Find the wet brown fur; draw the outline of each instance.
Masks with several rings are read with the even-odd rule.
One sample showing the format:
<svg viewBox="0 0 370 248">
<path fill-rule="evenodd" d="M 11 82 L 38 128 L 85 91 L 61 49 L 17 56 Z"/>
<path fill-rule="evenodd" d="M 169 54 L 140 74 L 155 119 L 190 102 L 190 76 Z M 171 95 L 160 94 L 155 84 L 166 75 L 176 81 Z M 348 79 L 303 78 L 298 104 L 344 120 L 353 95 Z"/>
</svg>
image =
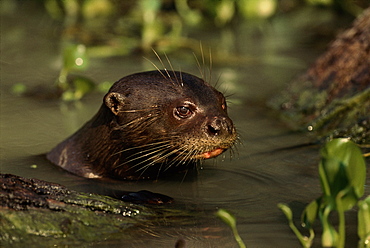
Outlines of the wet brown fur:
<svg viewBox="0 0 370 248">
<path fill-rule="evenodd" d="M 158 70 L 129 75 L 121 79 L 114 84 L 104 98 L 103 103 L 97 114 L 79 130 L 48 153 L 47 158 L 55 164 L 75 174 L 90 178 L 108 177 L 133 180 L 150 178 L 155 179 L 165 173 L 189 169 L 205 156 L 201 154 L 218 149 L 225 150 L 232 147 L 237 137 L 235 129 L 228 115 L 224 96 L 202 79 L 186 73 L 174 71 Z M 184 118 L 178 115 L 178 109 L 182 105 L 191 110 L 192 116 Z"/>
</svg>

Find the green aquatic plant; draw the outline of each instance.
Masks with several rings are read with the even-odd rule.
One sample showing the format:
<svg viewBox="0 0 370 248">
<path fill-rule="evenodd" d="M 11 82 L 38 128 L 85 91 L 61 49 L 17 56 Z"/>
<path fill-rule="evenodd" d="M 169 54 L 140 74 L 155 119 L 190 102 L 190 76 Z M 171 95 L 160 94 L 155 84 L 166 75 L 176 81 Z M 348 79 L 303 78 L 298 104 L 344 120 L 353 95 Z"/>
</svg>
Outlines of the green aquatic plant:
<svg viewBox="0 0 370 248">
<path fill-rule="evenodd" d="M 58 85 L 61 89 L 67 89 L 68 85 L 67 84 L 67 78 L 68 74 L 74 71 L 81 71 L 87 68 L 88 64 L 87 54 L 86 52 L 86 48 L 84 45 L 80 44 L 67 44 L 69 45 L 65 46 L 62 52 L 62 62 L 63 64 L 57 81 Z"/>
<path fill-rule="evenodd" d="M 303 235 L 302 235 L 300 231 L 298 229 L 294 224 L 293 219 L 293 215 L 292 211 L 288 205 L 281 203 L 279 203 L 278 206 L 283 212 L 287 218 L 289 223 L 289 226 L 292 230 L 299 240 L 302 246 L 302 247 L 307 248 L 311 247 L 315 235 L 312 228 L 309 228 L 310 237 L 309 235 L 308 237 Z"/>
<path fill-rule="evenodd" d="M 278 206 L 284 213 L 289 221 L 289 225 L 300 241 L 303 247 L 311 247 L 312 241 L 314 237 L 313 224 L 317 218 L 320 220 L 323 230 L 321 243 L 323 247 L 337 247 L 342 248 L 345 244 L 345 217 L 344 213 L 357 205 L 360 209 L 359 216 L 358 234 L 360 239 L 359 247 L 370 247 L 370 219 L 369 208 L 370 196 L 363 201 L 359 201 L 364 193 L 364 188 L 366 177 L 366 165 L 361 151 L 357 145 L 348 139 L 335 139 L 327 143 L 321 151 L 321 160 L 319 166 L 319 173 L 323 193 L 322 196 L 308 204 L 304 210 L 302 216 L 302 226 L 308 229 L 310 233 L 309 237 L 302 235 L 292 222 L 293 217 L 290 208 L 284 204 L 278 204 Z M 338 214 L 339 223 L 337 230 L 330 221 L 330 215 L 335 212 Z"/>
<path fill-rule="evenodd" d="M 226 210 L 222 209 L 219 209 L 216 214 L 217 216 L 218 217 L 231 228 L 235 239 L 237 242 L 240 248 L 246 248 L 246 246 L 240 236 L 237 230 L 236 225 L 236 219 L 231 213 Z"/>
<path fill-rule="evenodd" d="M 89 59 L 86 51 L 86 47 L 81 44 L 69 44 L 64 47 L 62 57 L 62 67 L 60 71 L 59 76 L 57 80 L 57 84 L 58 88 L 62 91 L 62 99 L 66 101 L 70 101 L 77 100 L 81 99 L 85 94 L 92 91 L 95 87 L 95 83 L 91 80 L 85 77 L 81 76 L 69 77 L 72 72 L 79 72 L 84 70 L 88 67 L 88 63 Z"/>
<path fill-rule="evenodd" d="M 358 205 L 359 209 L 358 214 L 358 235 L 360 239 L 359 244 L 359 248 L 369 248 L 370 246 L 370 196 L 369 196 L 364 200 L 359 202 Z"/>
</svg>

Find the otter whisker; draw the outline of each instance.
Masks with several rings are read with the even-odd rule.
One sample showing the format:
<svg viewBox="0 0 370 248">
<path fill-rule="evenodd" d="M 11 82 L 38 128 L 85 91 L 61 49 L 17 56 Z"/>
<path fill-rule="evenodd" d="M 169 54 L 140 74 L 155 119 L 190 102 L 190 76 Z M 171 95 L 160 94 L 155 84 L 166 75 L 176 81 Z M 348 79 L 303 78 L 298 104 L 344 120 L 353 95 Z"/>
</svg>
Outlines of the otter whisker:
<svg viewBox="0 0 370 248">
<path fill-rule="evenodd" d="M 153 154 L 159 153 L 162 150 L 164 150 L 172 147 L 168 144 L 160 146 L 144 150 L 141 150 L 133 154 L 132 154 L 125 159 L 129 160 L 126 162 L 132 162 L 139 159 L 149 156 Z M 141 155 L 142 154 L 144 155 Z"/>
<path fill-rule="evenodd" d="M 154 142 L 146 144 L 145 144 L 138 146 L 130 147 L 112 154 L 112 156 L 121 153 L 127 152 L 135 149 L 139 149 L 147 147 L 155 146 L 163 144 L 168 143 L 171 141 L 169 140 L 164 140 L 162 141 Z"/>
<path fill-rule="evenodd" d="M 212 81 L 212 65 L 213 67 L 212 57 L 211 48 L 209 48 L 209 67 L 208 65 L 209 70 L 208 68 L 209 73 L 209 77 L 208 82 L 211 83 Z"/>
<path fill-rule="evenodd" d="M 166 160 L 169 156 L 178 151 L 174 150 L 169 153 L 165 153 L 163 152 L 160 154 L 158 155 L 163 155 L 163 157 L 162 158 L 157 156 L 155 157 L 158 157 L 149 163 L 144 165 L 144 166 L 137 170 L 135 171 L 137 172 L 141 170 L 142 170 L 142 173 L 140 174 L 140 178 L 145 172 L 145 171 L 155 164 L 162 160 L 162 162 L 159 167 L 158 170 L 157 174 L 157 178 L 158 178 L 160 173 L 161 173 L 163 165 L 166 165 Z M 130 168 L 131 169 L 137 166 L 136 165 Z M 148 159 L 151 159 L 155 156 L 152 156 L 152 157 Z M 166 171 L 168 167 L 163 171 Z M 163 159 L 164 157 L 165 159 Z"/>
<path fill-rule="evenodd" d="M 232 155 L 235 155 L 236 153 L 236 157 L 239 157 L 239 152 L 238 145 L 243 145 L 242 140 L 241 142 L 241 137 L 238 135 L 236 138 L 236 139 L 233 146 L 230 147 L 231 156 Z M 230 158 L 231 160 L 233 156 Z"/>
<path fill-rule="evenodd" d="M 172 64 L 169 59 L 166 53 L 164 53 L 166 59 L 168 64 L 169 64 L 169 65 L 171 69 L 173 74 L 174 74 L 177 84 L 183 86 L 182 80 L 181 79 L 181 83 L 180 83 L 178 78 L 176 74 Z M 180 78 L 181 76 L 181 70 L 180 72 Z"/>
<path fill-rule="evenodd" d="M 138 166 L 149 161 L 154 161 L 158 158 L 164 159 L 162 158 L 163 154 L 171 147 L 169 146 L 163 146 L 158 148 L 158 147 L 147 150 L 142 151 L 132 154 L 126 158 L 126 160 L 122 163 L 115 166 L 115 170 L 116 169 L 126 164 L 131 163 L 138 161 L 132 166 L 129 168 L 133 168 Z"/>
<path fill-rule="evenodd" d="M 180 70 L 179 72 L 180 76 L 180 84 L 183 88 L 184 86 L 182 74 L 182 71 Z"/>
<path fill-rule="evenodd" d="M 143 109 L 127 110 L 121 110 L 118 112 L 123 113 L 134 113 L 139 112 L 150 111 L 154 111 L 152 110 L 158 108 L 158 106 L 153 106 L 150 108 Z"/>
<path fill-rule="evenodd" d="M 239 157 L 239 152 L 237 148 L 231 147 L 229 152 L 230 156 L 230 161 L 235 157 Z"/>
<path fill-rule="evenodd" d="M 158 119 L 159 114 L 154 114 L 150 116 L 145 116 L 138 118 L 137 118 L 126 123 L 120 125 L 119 128 L 127 128 L 131 126 L 133 126 L 131 131 L 134 131 L 140 128 L 146 127 L 150 125 Z M 137 123 L 141 124 L 142 125 L 137 125 Z"/>
<path fill-rule="evenodd" d="M 179 153 L 171 162 L 172 163 L 166 164 L 166 169 L 164 171 L 168 170 L 171 167 L 175 164 L 177 164 L 174 166 L 178 166 L 178 165 L 181 161 L 182 160 L 177 159 L 181 157 L 183 161 L 183 153 Z M 178 152 L 181 150 L 179 149 L 178 149 L 174 152 Z"/>
<path fill-rule="evenodd" d="M 182 156 L 182 153 L 180 153 L 172 160 L 170 164 L 166 163 L 166 159 L 172 155 L 179 152 L 180 151 L 184 152 L 183 149 L 175 149 L 171 151 L 166 153 L 164 151 L 153 156 L 142 162 L 131 167 L 130 169 L 135 167 L 138 165 L 148 161 L 148 160 L 152 160 L 152 161 L 139 169 L 136 171 L 144 170 L 142 174 L 151 166 L 159 162 L 159 161 L 163 161 L 158 169 L 158 173 L 162 172 L 162 168 L 165 164 L 167 166 L 166 167 L 163 171 L 167 171 L 170 167 L 176 163 L 182 162 L 183 164 L 188 163 L 195 159 L 190 158 L 196 154 L 186 154 L 185 161 L 183 156 L 181 161 L 180 162 L 177 158 Z"/>
<path fill-rule="evenodd" d="M 187 161 L 193 160 L 193 156 L 196 155 L 196 151 L 198 151 L 194 148 L 192 148 L 188 149 L 187 145 L 185 150 L 184 148 L 182 152 L 178 157 L 177 160 L 179 160 L 179 163 L 184 164 L 186 164 Z M 186 154 L 185 155 L 185 156 L 182 155 Z M 181 158 L 181 160 L 178 159 Z"/>
<path fill-rule="evenodd" d="M 140 168 L 134 171 L 137 172 L 145 168 L 149 168 L 152 165 L 154 165 L 154 163 L 155 162 L 151 161 L 154 157 L 158 157 L 157 154 L 154 155 L 144 160 L 129 167 L 127 170 L 131 170 L 143 164 L 145 165 Z M 123 166 L 127 163 L 123 162 L 125 163 L 122 163 L 115 167 L 114 169 L 118 169 L 118 168 Z M 150 161 L 152 162 L 146 163 L 149 161 Z M 158 154 L 161 155 L 161 153 Z M 145 157 L 147 156 L 142 156 Z"/>
<path fill-rule="evenodd" d="M 215 88 L 219 89 L 222 84 L 220 83 L 220 79 L 222 75 L 222 73 L 220 73 L 217 77 L 217 79 L 213 85 Z M 225 94 L 225 92 L 221 92 L 224 94 Z M 226 96 L 225 98 L 227 98 Z"/>
<path fill-rule="evenodd" d="M 153 49 L 152 49 L 159 61 L 163 67 L 165 72 L 166 72 L 167 76 L 167 77 L 170 81 L 173 85 L 174 83 L 172 79 L 171 76 L 168 71 L 163 61 L 157 52 Z M 174 71 L 172 67 L 171 63 L 169 63 L 170 67 L 171 67 L 172 71 Z M 165 55 L 168 61 L 168 59 L 166 53 Z M 163 75 L 162 72 L 161 74 Z M 174 75 L 176 76 L 175 73 Z"/>
<path fill-rule="evenodd" d="M 202 67 L 204 68 L 199 68 L 203 70 L 202 74 L 201 72 L 202 78 L 205 82 L 206 81 L 205 74 L 205 60 L 203 48 L 201 41 L 200 44 L 200 49 L 202 61 Z"/>
<path fill-rule="evenodd" d="M 150 62 L 161 75 L 166 79 L 168 78 L 163 74 L 163 73 L 161 69 L 159 69 L 159 67 L 153 62 L 149 59 L 145 57 L 144 57 L 146 60 Z M 154 49 L 153 51 L 155 52 Z"/>
<path fill-rule="evenodd" d="M 137 118 L 126 123 L 121 124 L 119 127 L 119 128 L 123 128 L 128 127 L 132 125 L 136 124 L 136 123 L 141 121 L 142 124 L 143 122 L 142 120 L 146 118 L 144 117 L 139 117 L 141 118 Z"/>
<path fill-rule="evenodd" d="M 184 165 L 189 163 L 192 161 L 193 161 L 197 160 L 192 157 L 197 154 L 196 150 L 194 149 L 179 149 L 180 153 L 176 156 L 170 164 L 168 164 L 168 168 L 172 166 L 176 163 L 176 167 L 177 166 L 180 164 Z M 184 155 L 185 153 L 185 157 Z"/>
<path fill-rule="evenodd" d="M 148 153 L 146 153 L 137 157 L 133 157 L 135 156 L 139 153 L 142 153 L 140 152 L 139 152 L 129 156 L 134 158 L 124 162 L 126 163 L 130 163 L 144 158 L 148 157 L 147 159 L 138 163 L 133 166 L 132 167 L 132 168 L 137 166 L 150 160 L 155 157 L 157 157 L 163 154 L 164 152 L 165 151 L 169 149 L 164 149 L 171 147 L 168 145 L 166 146 L 164 146 L 160 147 L 160 148 Z M 121 164 L 117 166 L 117 168 L 123 165 L 123 164 Z M 154 156 L 151 156 L 152 154 Z"/>
<path fill-rule="evenodd" d="M 163 61 L 158 53 L 153 49 L 152 50 L 153 52 L 156 56 L 163 67 L 163 68 L 168 74 L 166 66 L 164 65 Z"/>
<path fill-rule="evenodd" d="M 205 55 L 204 53 L 202 44 L 200 42 L 200 44 L 201 63 L 197 56 L 193 51 L 193 55 L 195 59 L 197 66 L 198 69 L 202 79 L 205 81 L 210 83 L 212 78 L 212 57 L 211 50 L 209 47 L 209 64 L 208 69 L 209 79 L 207 79 L 207 77 L 206 68 L 207 68 L 205 60 Z"/>
<path fill-rule="evenodd" d="M 204 76 L 202 72 L 201 66 L 198 58 L 196 54 L 193 52 L 193 55 L 196 61 L 197 67 L 200 73 L 202 79 L 204 80 Z"/>
<path fill-rule="evenodd" d="M 155 159 L 150 163 L 146 165 L 142 168 L 136 171 L 139 171 L 150 166 L 159 162 L 160 161 L 164 161 L 161 164 L 161 165 L 159 169 L 163 168 L 161 167 L 166 163 L 164 163 L 166 158 L 167 158 L 178 151 L 174 150 L 168 153 L 164 153 L 164 152 L 159 155 L 161 155 L 164 157 L 158 157 Z M 154 157 L 149 158 L 151 159 Z"/>
</svg>

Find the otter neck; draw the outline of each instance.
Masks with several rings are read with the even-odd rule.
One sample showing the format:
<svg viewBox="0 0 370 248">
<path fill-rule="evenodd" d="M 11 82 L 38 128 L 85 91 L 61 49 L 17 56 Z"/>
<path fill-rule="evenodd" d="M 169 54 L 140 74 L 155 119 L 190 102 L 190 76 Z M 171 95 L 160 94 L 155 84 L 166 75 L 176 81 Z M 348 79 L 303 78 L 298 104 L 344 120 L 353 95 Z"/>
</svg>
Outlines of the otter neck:
<svg viewBox="0 0 370 248">
<path fill-rule="evenodd" d="M 73 136 L 71 137 L 74 147 L 81 147 L 81 150 L 84 151 L 81 158 L 89 164 L 93 164 L 94 172 L 102 176 L 107 176 L 113 168 L 119 164 L 121 156 L 119 152 L 123 149 L 122 140 L 118 137 L 114 137 L 117 129 L 119 128 L 115 118 L 110 110 L 103 104 L 96 115 Z M 95 137 L 98 133 L 99 138 Z"/>
</svg>

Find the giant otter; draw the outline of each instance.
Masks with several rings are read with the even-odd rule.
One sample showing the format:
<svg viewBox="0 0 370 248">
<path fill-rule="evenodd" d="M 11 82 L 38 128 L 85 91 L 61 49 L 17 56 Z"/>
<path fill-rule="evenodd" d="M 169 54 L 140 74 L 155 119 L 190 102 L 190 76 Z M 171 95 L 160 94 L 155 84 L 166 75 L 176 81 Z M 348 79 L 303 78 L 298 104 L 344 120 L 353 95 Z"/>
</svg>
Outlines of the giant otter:
<svg viewBox="0 0 370 248">
<path fill-rule="evenodd" d="M 100 178 L 105 177 L 130 180 L 147 179 L 156 179 L 163 174 L 176 171 L 186 170 L 193 166 L 200 160 L 216 157 L 233 145 L 237 137 L 233 123 L 228 116 L 225 96 L 200 78 L 186 73 L 176 71 L 158 70 L 133 74 L 118 80 L 104 97 L 102 106 L 96 115 L 74 134 L 59 144 L 47 154 L 47 158 L 53 163 L 72 173 L 88 178 Z"/>
</svg>

